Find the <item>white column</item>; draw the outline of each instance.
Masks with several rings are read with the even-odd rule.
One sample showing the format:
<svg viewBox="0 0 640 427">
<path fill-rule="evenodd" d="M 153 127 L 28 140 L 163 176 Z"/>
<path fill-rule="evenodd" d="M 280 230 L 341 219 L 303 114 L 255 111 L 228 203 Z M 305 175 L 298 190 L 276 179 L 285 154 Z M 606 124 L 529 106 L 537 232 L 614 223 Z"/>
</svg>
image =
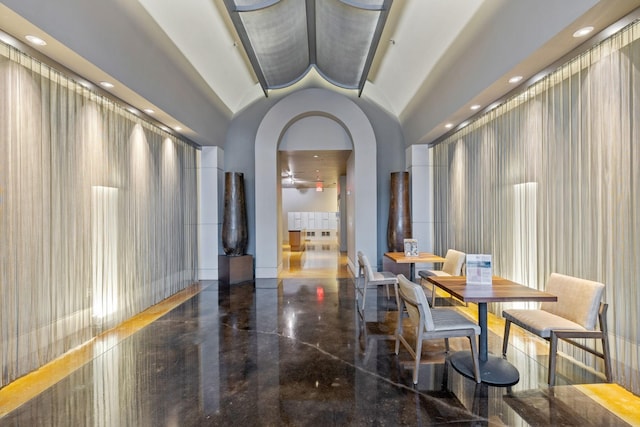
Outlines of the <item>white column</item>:
<svg viewBox="0 0 640 427">
<path fill-rule="evenodd" d="M 218 147 L 202 147 L 199 176 L 200 180 L 199 215 L 198 231 L 199 237 L 199 272 L 198 276 L 200 280 L 218 280 L 218 254 L 222 253 L 220 233 L 222 221 L 224 175 L 223 164 L 223 151 Z"/>
<path fill-rule="evenodd" d="M 428 252 L 433 253 L 434 249 L 434 210 L 433 171 L 432 152 L 427 145 L 412 145 L 406 149 L 406 168 L 410 173 L 411 201 L 411 209 L 412 231 L 413 238 L 418 239 L 418 247 L 420 252 Z M 427 268 L 433 268 L 432 264 L 416 264 L 416 273 Z"/>
</svg>

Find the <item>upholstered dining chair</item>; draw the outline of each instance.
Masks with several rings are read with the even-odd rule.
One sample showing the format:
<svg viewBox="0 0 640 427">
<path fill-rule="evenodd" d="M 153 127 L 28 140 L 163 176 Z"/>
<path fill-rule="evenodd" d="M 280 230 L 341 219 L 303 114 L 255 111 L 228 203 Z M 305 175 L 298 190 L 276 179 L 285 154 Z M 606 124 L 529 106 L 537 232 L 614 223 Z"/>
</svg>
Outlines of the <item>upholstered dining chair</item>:
<svg viewBox="0 0 640 427">
<path fill-rule="evenodd" d="M 362 254 L 361 257 L 362 263 L 364 267 L 364 284 L 362 290 L 362 311 L 365 307 L 367 289 L 371 287 L 386 286 L 386 291 L 387 299 L 390 298 L 389 286 L 397 284 L 397 279 L 396 275 L 390 272 L 382 271 L 374 271 L 366 255 Z"/>
<path fill-rule="evenodd" d="M 452 249 L 449 249 L 446 254 L 444 263 L 441 270 L 424 270 L 419 272 L 418 274 L 421 279 L 421 284 L 425 289 L 425 293 L 431 302 L 431 306 L 434 306 L 436 293 L 435 289 L 435 285 L 432 284 L 426 279 L 430 276 L 459 276 L 463 275 L 462 271 L 466 258 L 466 253 Z"/>
<path fill-rule="evenodd" d="M 473 361 L 475 379 L 477 383 L 481 382 L 479 367 L 477 344 L 477 337 L 480 333 L 480 327 L 474 322 L 468 319 L 454 309 L 450 308 L 439 308 L 431 309 L 428 304 L 422 287 L 408 279 L 401 273 L 398 277 L 397 291 L 399 296 L 399 307 L 396 334 L 395 354 L 399 354 L 400 342 L 406 348 L 414 359 L 413 383 L 417 384 L 423 341 L 433 339 L 444 339 L 446 352 L 450 352 L 448 338 L 457 337 L 465 337 L 469 339 Z M 404 336 L 402 311 L 406 308 L 409 315 L 410 322 L 413 327 L 415 335 L 415 350 Z"/>
<path fill-rule="evenodd" d="M 607 304 L 601 302 L 604 284 L 597 282 L 556 273 L 552 273 L 547 281 L 545 291 L 557 296 L 557 302 L 545 302 L 541 304 L 539 309 L 512 309 L 504 310 L 502 314 L 505 319 L 505 326 L 502 353 L 506 357 L 510 328 L 512 323 L 550 342 L 548 376 L 548 382 L 550 386 L 555 386 L 557 349 L 558 338 L 570 343 L 579 348 L 603 359 L 606 379 L 611 383 L 611 368 L 606 319 Z M 597 350 L 572 339 L 593 339 L 600 340 L 602 344 L 602 351 Z M 595 326 L 599 323 L 599 329 Z"/>
</svg>

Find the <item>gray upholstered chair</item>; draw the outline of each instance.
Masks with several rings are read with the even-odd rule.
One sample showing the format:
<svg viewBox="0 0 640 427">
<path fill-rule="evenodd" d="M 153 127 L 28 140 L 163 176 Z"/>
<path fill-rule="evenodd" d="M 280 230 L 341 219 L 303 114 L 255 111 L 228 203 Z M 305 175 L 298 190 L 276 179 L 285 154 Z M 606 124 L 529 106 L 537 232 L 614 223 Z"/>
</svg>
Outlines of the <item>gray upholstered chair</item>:
<svg viewBox="0 0 640 427">
<path fill-rule="evenodd" d="M 454 309 L 448 308 L 442 308 L 430 309 L 422 287 L 415 283 L 408 280 L 404 275 L 400 274 L 398 278 L 397 292 L 399 296 L 399 306 L 396 336 L 395 354 L 398 354 L 400 342 L 407 349 L 414 359 L 415 363 L 413 374 L 413 383 L 418 384 L 418 371 L 420 363 L 423 340 L 438 339 L 444 339 L 446 351 L 449 352 L 449 344 L 448 339 L 454 337 L 468 337 L 473 358 L 474 374 L 476 382 L 481 383 L 476 336 L 480 334 L 480 327 L 474 322 L 468 319 Z M 402 311 L 406 308 L 415 333 L 415 350 L 404 336 Z"/>
<path fill-rule="evenodd" d="M 550 341 L 548 382 L 552 387 L 555 383 L 556 367 L 557 340 L 562 339 L 578 347 L 603 359 L 607 381 L 611 382 L 611 367 L 606 320 L 607 304 L 601 302 L 604 284 L 597 282 L 564 275 L 552 272 L 546 284 L 546 292 L 557 296 L 557 302 L 542 302 L 539 309 L 512 309 L 504 310 L 502 314 L 505 319 L 505 325 L 502 354 L 506 356 L 511 323 Z M 572 340 L 585 338 L 601 340 L 602 346 L 602 352 Z M 595 327 L 599 323 L 599 330 Z"/>
<path fill-rule="evenodd" d="M 366 255 L 362 254 L 361 256 L 361 260 L 364 267 L 364 284 L 362 290 L 362 311 L 365 307 L 367 289 L 371 287 L 386 286 L 387 299 L 390 298 L 389 286 L 397 284 L 397 279 L 396 275 L 390 272 L 382 271 L 374 271 Z"/>
<path fill-rule="evenodd" d="M 441 270 L 423 270 L 418 273 L 421 280 L 421 284 L 425 289 L 425 293 L 430 301 L 431 306 L 434 306 L 435 302 L 435 286 L 426 280 L 430 276 L 459 276 L 463 275 L 462 271 L 466 258 L 466 254 L 462 252 L 453 249 L 449 249 L 446 254 L 444 263 Z"/>
</svg>

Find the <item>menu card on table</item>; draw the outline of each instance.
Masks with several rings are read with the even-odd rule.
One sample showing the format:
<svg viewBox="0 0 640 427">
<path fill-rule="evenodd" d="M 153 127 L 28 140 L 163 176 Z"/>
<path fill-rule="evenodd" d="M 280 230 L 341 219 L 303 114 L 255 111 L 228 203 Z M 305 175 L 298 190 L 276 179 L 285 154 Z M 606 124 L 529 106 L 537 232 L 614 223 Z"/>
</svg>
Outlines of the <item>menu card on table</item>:
<svg viewBox="0 0 640 427">
<path fill-rule="evenodd" d="M 491 254 L 466 254 L 466 268 L 467 284 L 487 285 L 491 285 L 492 281 L 492 273 Z"/>
<path fill-rule="evenodd" d="M 406 257 L 415 257 L 419 256 L 418 245 L 418 243 L 416 239 L 404 239 L 404 252 Z"/>
</svg>

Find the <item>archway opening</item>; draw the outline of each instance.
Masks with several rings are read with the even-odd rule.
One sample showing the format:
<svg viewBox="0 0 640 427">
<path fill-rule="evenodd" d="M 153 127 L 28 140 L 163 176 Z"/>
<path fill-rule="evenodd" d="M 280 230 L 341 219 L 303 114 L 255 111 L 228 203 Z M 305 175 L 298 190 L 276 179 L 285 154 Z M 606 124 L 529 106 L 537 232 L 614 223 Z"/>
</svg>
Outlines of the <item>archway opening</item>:
<svg viewBox="0 0 640 427">
<path fill-rule="evenodd" d="M 347 177 L 344 194 L 346 201 L 347 257 L 351 271 L 355 271 L 355 254 L 358 249 L 375 257 L 377 244 L 376 189 L 376 143 L 373 129 L 365 114 L 354 102 L 342 95 L 323 89 L 312 88 L 296 92 L 282 99 L 267 112 L 258 129 L 255 146 L 256 206 L 256 278 L 277 278 L 282 266 L 281 250 L 283 229 L 281 220 L 282 214 L 281 171 L 278 166 L 278 155 L 282 140 L 288 129 L 301 119 L 312 116 L 329 118 L 342 127 L 352 142 L 353 152 L 347 162 Z"/>
</svg>

